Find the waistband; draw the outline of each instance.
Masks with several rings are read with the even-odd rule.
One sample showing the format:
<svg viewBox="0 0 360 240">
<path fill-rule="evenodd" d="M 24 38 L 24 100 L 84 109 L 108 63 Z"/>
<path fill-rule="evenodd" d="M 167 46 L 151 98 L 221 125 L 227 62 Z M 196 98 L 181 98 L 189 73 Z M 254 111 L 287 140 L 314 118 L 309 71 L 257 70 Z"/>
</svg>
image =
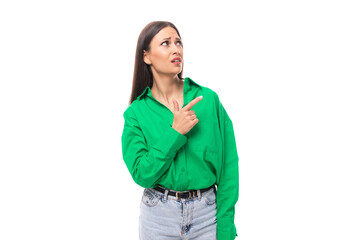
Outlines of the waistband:
<svg viewBox="0 0 360 240">
<path fill-rule="evenodd" d="M 180 191 L 176 191 L 165 188 L 161 186 L 159 186 L 152 189 L 154 189 L 162 193 L 165 193 L 166 189 L 168 191 L 168 195 L 174 196 L 178 198 L 186 198 L 198 197 L 198 192 L 202 193 L 207 191 L 213 188 L 216 193 L 216 188 L 214 183 L 213 185 L 207 188 L 196 190 Z"/>
</svg>

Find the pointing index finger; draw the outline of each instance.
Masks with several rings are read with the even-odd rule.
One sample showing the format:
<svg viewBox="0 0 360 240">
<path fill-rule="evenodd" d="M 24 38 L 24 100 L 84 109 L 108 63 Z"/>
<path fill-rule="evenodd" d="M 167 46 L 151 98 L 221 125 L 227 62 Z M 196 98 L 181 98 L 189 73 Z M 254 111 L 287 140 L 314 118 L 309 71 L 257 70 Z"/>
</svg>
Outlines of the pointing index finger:
<svg viewBox="0 0 360 240">
<path fill-rule="evenodd" d="M 191 110 L 192 107 L 201 100 L 203 99 L 203 96 L 200 96 L 194 99 L 190 102 L 184 107 L 181 109 L 185 109 L 187 111 Z"/>
</svg>

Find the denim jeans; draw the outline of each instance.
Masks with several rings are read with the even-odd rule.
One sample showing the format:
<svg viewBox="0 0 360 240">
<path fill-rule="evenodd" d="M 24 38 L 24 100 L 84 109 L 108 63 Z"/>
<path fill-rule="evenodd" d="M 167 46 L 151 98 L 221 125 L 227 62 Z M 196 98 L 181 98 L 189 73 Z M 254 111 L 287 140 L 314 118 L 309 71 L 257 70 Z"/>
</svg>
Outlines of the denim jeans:
<svg viewBox="0 0 360 240">
<path fill-rule="evenodd" d="M 164 194 L 152 188 L 145 188 L 143 194 L 140 205 L 139 228 L 139 240 L 216 240 L 217 223 L 216 214 L 217 210 L 216 199 L 216 191 L 212 188 L 200 194 L 200 190 L 198 190 L 198 196 L 189 199 L 179 198 L 178 199 L 174 196 L 168 195 L 168 190 L 167 188 Z"/>
</svg>

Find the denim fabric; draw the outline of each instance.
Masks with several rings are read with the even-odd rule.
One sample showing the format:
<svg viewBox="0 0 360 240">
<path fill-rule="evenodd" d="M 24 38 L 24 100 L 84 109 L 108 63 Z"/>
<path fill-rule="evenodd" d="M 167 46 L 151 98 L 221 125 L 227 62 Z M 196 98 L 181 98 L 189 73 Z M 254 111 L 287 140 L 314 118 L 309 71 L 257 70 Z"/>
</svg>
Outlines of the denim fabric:
<svg viewBox="0 0 360 240">
<path fill-rule="evenodd" d="M 145 188 L 143 194 L 140 205 L 139 228 L 139 240 L 216 240 L 217 222 L 216 214 L 217 210 L 216 199 L 216 192 L 213 188 L 199 195 L 200 191 L 198 189 L 198 197 L 194 197 L 189 199 L 183 199 L 168 195 L 168 190 L 167 188 L 164 194 L 152 188 Z"/>
</svg>

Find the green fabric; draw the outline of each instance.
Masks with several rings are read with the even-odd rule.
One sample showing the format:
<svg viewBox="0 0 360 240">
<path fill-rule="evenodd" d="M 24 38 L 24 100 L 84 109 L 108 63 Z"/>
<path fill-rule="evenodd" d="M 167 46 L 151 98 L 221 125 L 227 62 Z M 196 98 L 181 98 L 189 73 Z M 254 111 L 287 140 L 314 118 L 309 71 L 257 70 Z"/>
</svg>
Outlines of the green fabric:
<svg viewBox="0 0 360 240">
<path fill-rule="evenodd" d="M 150 87 L 146 87 L 142 94 L 124 111 L 123 116 L 125 121 L 121 139 L 122 143 L 122 155 L 126 165 L 135 183 L 145 188 L 153 188 L 159 185 L 172 190 L 181 191 L 206 188 L 215 183 L 217 187 L 217 240 L 233 240 L 238 234 L 234 223 L 235 207 L 239 193 L 239 171 L 238 164 L 239 160 L 232 121 L 227 113 L 216 92 L 195 82 L 187 76 L 184 80 L 183 94 L 184 98 L 184 105 L 180 109 L 198 96 L 203 96 L 203 99 L 192 107 L 199 121 L 189 132 L 184 135 L 172 128 L 173 114 L 167 107 L 158 101 L 152 96 Z"/>
</svg>

